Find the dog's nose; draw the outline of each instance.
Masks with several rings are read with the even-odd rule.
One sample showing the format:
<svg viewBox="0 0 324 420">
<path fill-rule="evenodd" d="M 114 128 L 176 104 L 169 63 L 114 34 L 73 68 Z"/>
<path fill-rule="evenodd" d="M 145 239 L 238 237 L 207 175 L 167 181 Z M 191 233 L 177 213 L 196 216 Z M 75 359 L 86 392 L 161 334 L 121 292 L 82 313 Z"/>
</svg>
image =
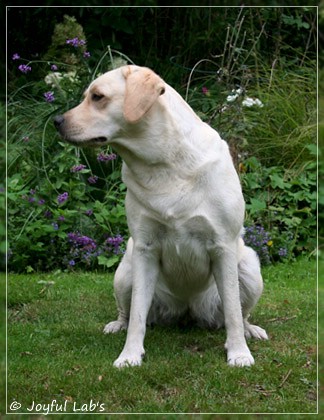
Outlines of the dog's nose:
<svg viewBox="0 0 324 420">
<path fill-rule="evenodd" d="M 64 122 L 64 117 L 61 115 L 57 115 L 54 119 L 54 124 L 57 130 L 58 129 L 62 126 L 62 125 Z"/>
</svg>

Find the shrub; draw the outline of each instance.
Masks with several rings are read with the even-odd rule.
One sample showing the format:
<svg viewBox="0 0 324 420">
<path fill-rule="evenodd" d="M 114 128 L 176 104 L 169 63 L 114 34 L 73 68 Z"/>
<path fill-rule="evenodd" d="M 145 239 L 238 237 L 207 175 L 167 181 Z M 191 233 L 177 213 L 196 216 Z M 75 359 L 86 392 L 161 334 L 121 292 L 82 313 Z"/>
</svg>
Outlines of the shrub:
<svg viewBox="0 0 324 420">
<path fill-rule="evenodd" d="M 43 78 L 39 81 L 27 83 L 11 94 L 8 103 L 8 217 L 9 249 L 8 268 L 15 271 L 49 270 L 57 268 L 73 269 L 84 266 L 91 268 L 100 266 L 111 267 L 118 263 L 125 249 L 125 243 L 128 233 L 124 208 L 125 186 L 120 179 L 121 159 L 108 148 L 100 151 L 80 150 L 60 141 L 52 123 L 53 115 L 59 114 L 79 101 L 83 90 L 100 71 L 99 63 L 93 73 L 89 72 L 84 52 L 86 41 L 76 37 L 67 40 L 67 46 L 72 49 L 74 62 L 77 54 L 84 64 L 79 71 L 70 71 L 70 64 L 46 62 L 19 64 L 21 73 L 34 71 L 35 65 L 39 64 L 38 73 L 43 69 Z M 108 49 L 101 59 L 101 66 L 114 67 L 114 61 L 109 57 L 111 53 Z M 12 59 L 16 64 L 23 60 L 16 53 Z"/>
<path fill-rule="evenodd" d="M 316 158 L 317 154 L 316 141 L 316 87 L 314 63 L 308 62 L 307 66 L 293 67 L 289 73 L 282 69 L 260 70 L 262 61 L 260 56 L 259 72 L 260 78 L 252 83 L 251 79 L 247 77 L 244 69 L 236 74 L 241 81 L 239 85 L 231 85 L 215 72 L 215 76 L 205 77 L 195 86 L 187 92 L 191 102 L 202 119 L 213 126 L 229 144 L 235 165 L 240 176 L 246 203 L 246 224 L 248 228 L 245 235 L 246 242 L 258 251 L 261 261 L 265 264 L 276 261 L 293 258 L 302 253 L 312 253 L 316 246 Z"/>
<path fill-rule="evenodd" d="M 70 270 L 80 267 L 95 268 L 99 266 L 110 268 L 117 264 L 124 251 L 128 233 L 124 207 L 125 187 L 120 177 L 121 159 L 108 147 L 102 151 L 81 150 L 61 142 L 52 124 L 52 118 L 78 103 L 85 87 L 103 71 L 125 64 L 125 56 L 108 48 L 93 69 L 89 64 L 89 52 L 81 29 L 73 20 L 65 19 L 70 28 L 64 31 L 65 37 L 55 37 L 56 42 L 50 49 L 46 60 L 31 62 L 14 54 L 12 58 L 18 77 L 9 83 L 14 87 L 8 101 L 8 203 L 9 269 L 16 271 L 49 270 L 59 268 Z M 252 43 L 251 49 L 240 48 L 234 52 L 224 49 L 224 56 L 230 56 L 231 68 L 217 68 L 213 74 L 187 84 L 188 101 L 204 121 L 216 128 L 231 147 L 235 164 L 240 175 L 246 200 L 247 217 L 246 242 L 257 250 L 263 263 L 291 258 L 303 252 L 311 252 L 315 245 L 316 170 L 314 161 L 315 105 L 313 65 L 305 60 L 298 66 L 278 60 L 278 68 L 266 66 L 257 50 L 259 34 Z M 253 54 L 256 68 L 245 66 Z M 55 49 L 62 51 L 60 62 L 55 57 Z M 34 81 L 30 81 L 32 74 L 38 74 Z M 237 21 L 236 32 L 241 27 Z M 257 78 L 250 77 L 254 71 Z"/>
<path fill-rule="evenodd" d="M 280 166 L 264 167 L 255 157 L 251 157 L 240 166 L 241 170 L 240 175 L 246 202 L 246 222 L 247 226 L 259 225 L 264 227 L 266 231 L 271 233 L 271 241 L 268 251 L 269 257 L 274 261 L 287 258 L 293 258 L 302 253 L 312 253 L 316 247 L 316 161 L 310 161 L 292 169 L 286 169 Z M 316 146 L 308 145 L 309 153 L 316 154 Z"/>
</svg>

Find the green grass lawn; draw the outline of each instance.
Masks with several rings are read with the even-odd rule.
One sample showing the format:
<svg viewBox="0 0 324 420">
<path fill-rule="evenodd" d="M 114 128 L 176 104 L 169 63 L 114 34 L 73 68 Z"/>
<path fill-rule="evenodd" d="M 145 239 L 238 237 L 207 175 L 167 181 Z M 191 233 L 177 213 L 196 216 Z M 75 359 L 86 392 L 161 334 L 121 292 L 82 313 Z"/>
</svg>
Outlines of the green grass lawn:
<svg viewBox="0 0 324 420">
<path fill-rule="evenodd" d="M 8 358 L 7 371 L 8 413 L 12 402 L 22 404 L 16 413 L 26 413 L 35 404 L 50 404 L 55 400 L 56 408 L 80 414 L 91 410 L 118 413 L 314 413 L 317 409 L 317 304 L 316 264 L 314 260 L 302 259 L 292 264 L 282 264 L 264 268 L 265 289 L 263 297 L 252 317 L 252 321 L 265 328 L 271 339 L 266 342 L 250 341 L 250 348 L 257 364 L 250 368 L 231 368 L 226 365 L 224 346 L 225 332 L 201 330 L 195 327 L 148 328 L 145 341 L 146 355 L 143 366 L 118 370 L 111 365 L 122 349 L 125 339 L 126 332 L 107 336 L 102 333 L 103 326 L 109 321 L 115 319 L 116 311 L 113 295 L 112 276 L 102 273 L 58 273 L 8 276 Z"/>
</svg>

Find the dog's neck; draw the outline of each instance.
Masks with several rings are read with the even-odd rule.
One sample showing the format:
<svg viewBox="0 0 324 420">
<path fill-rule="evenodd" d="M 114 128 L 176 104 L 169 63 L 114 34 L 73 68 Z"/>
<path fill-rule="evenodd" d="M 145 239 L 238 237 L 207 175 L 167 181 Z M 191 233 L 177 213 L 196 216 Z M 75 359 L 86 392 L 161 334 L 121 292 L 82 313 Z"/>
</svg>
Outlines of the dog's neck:
<svg viewBox="0 0 324 420">
<path fill-rule="evenodd" d="M 200 139 L 199 132 L 204 124 L 190 107 L 174 89 L 167 85 L 166 93 L 161 96 L 148 113 L 140 122 L 131 125 L 120 133 L 112 144 L 117 153 L 121 156 L 128 167 L 136 176 L 143 177 L 143 173 L 163 172 L 168 171 L 173 172 L 172 168 L 182 166 L 184 172 L 183 176 L 185 177 L 194 172 L 206 161 L 210 161 L 210 156 L 206 157 L 202 143 L 211 140 L 215 143 L 215 151 L 217 147 L 217 133 L 210 128 L 210 140 L 206 134 L 206 127 L 204 131 L 204 138 Z"/>
</svg>

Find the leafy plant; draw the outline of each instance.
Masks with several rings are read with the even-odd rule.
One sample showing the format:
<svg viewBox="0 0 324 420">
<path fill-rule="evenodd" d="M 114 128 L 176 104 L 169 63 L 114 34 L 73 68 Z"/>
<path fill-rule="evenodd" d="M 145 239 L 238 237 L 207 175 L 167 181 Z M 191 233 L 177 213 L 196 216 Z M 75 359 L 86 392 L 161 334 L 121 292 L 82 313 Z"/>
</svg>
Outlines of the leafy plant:
<svg viewBox="0 0 324 420">
<path fill-rule="evenodd" d="M 297 255 L 304 252 L 310 253 L 314 251 L 316 244 L 316 164 L 315 160 L 307 162 L 298 168 L 288 170 L 280 166 L 264 167 L 254 156 L 245 161 L 241 168 L 240 174 L 246 202 L 247 217 L 246 222 L 248 226 L 259 225 L 264 227 L 271 235 L 271 241 L 268 247 L 269 256 L 274 260 L 279 260 L 283 258 L 292 258 Z M 309 145 L 310 153 L 315 153 L 315 148 Z"/>
<path fill-rule="evenodd" d="M 207 76 L 197 85 L 187 89 L 189 100 L 202 119 L 217 129 L 221 135 L 229 144 L 235 165 L 240 175 L 246 201 L 246 225 L 248 229 L 245 238 L 248 244 L 255 248 L 264 264 L 275 261 L 293 258 L 302 252 L 313 253 L 316 246 L 316 159 L 317 155 L 316 140 L 316 84 L 314 78 L 313 64 L 309 62 L 307 67 L 299 67 L 289 73 L 280 69 L 269 68 L 261 73 L 261 64 L 257 65 L 262 79 L 254 83 L 241 71 L 241 85 L 230 85 L 230 80 Z M 299 100 L 303 91 L 303 101 Z M 262 63 L 260 55 L 257 60 Z"/>
<path fill-rule="evenodd" d="M 61 142 L 52 124 L 52 118 L 78 103 L 86 86 L 102 72 L 131 61 L 128 57 L 109 48 L 95 62 L 81 26 L 73 19 L 65 17 L 63 27 L 58 26 L 46 59 L 34 61 L 23 58 L 16 51 L 12 56 L 12 68 L 9 86 L 8 115 L 8 211 L 9 269 L 15 271 L 49 270 L 56 268 L 71 270 L 84 266 L 93 269 L 99 266 L 108 268 L 115 267 L 123 253 L 128 232 L 124 208 L 125 186 L 120 177 L 121 159 L 108 148 L 102 151 L 80 150 Z M 290 13 L 290 9 L 281 10 L 274 14 L 268 9 L 262 9 L 259 16 L 261 25 L 249 26 L 255 18 L 253 9 L 240 9 L 233 22 L 225 31 L 226 37 L 220 60 L 200 60 L 189 75 L 186 98 L 203 120 L 215 127 L 230 146 L 235 164 L 241 178 L 247 203 L 247 232 L 259 236 L 259 253 L 265 263 L 292 257 L 313 250 L 315 233 L 316 182 L 314 157 L 316 100 L 314 93 L 314 67 L 307 50 L 293 48 L 276 38 L 273 61 L 261 53 L 270 22 L 279 22 L 282 27 L 301 27 L 300 39 L 304 39 L 308 30 L 304 22 L 311 22 L 311 14 Z M 121 18 L 120 26 L 114 25 L 115 31 L 127 34 L 124 11 L 119 11 Z M 187 57 L 183 64 L 189 63 L 196 46 L 192 44 L 186 51 Z M 196 14 L 200 20 L 206 13 L 198 10 L 189 16 Z M 199 66 L 203 66 L 198 78 L 194 76 Z M 215 66 L 213 71 L 207 71 L 205 66 Z M 172 71 L 167 79 L 174 80 Z M 209 32 L 213 34 L 213 26 L 209 25 Z"/>
<path fill-rule="evenodd" d="M 120 180 L 121 159 L 108 148 L 99 152 L 91 150 L 80 150 L 61 142 L 52 124 L 52 116 L 71 106 L 78 101 L 83 86 L 87 85 L 93 76 L 81 68 L 79 72 L 69 72 L 69 65 L 61 64 L 62 72 L 58 72 L 57 64 L 49 70 L 45 67 L 44 80 L 22 86 L 11 95 L 8 106 L 9 123 L 8 128 L 8 176 L 8 220 L 9 242 L 9 269 L 17 271 L 50 270 L 58 267 L 72 269 L 83 266 L 93 268 L 99 265 L 111 267 L 118 263 L 125 247 L 124 239 L 127 235 L 127 226 L 123 204 L 125 193 L 125 187 Z M 74 50 L 85 46 L 86 42 L 77 37 L 68 40 Z M 119 240 L 118 248 L 112 247 L 110 241 Z M 14 61 L 21 60 L 18 54 L 14 54 Z M 111 53 L 107 50 L 101 62 Z M 34 68 L 34 63 L 28 62 L 27 67 Z M 99 72 L 99 64 L 94 71 Z M 45 63 L 41 62 L 39 66 L 44 67 Z M 52 90 L 48 91 L 48 83 Z"/>
</svg>

